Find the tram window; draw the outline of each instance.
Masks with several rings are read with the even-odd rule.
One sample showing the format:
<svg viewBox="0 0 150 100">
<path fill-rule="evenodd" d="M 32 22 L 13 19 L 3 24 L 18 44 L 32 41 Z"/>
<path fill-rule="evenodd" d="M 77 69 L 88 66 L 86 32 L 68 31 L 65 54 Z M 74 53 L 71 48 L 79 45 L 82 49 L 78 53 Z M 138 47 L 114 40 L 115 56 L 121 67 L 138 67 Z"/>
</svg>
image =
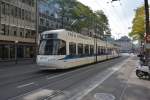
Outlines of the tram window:
<svg viewBox="0 0 150 100">
<path fill-rule="evenodd" d="M 103 49 L 103 55 L 105 55 L 105 51 L 106 51 L 104 46 Z"/>
<path fill-rule="evenodd" d="M 104 52 L 105 56 L 108 52 L 108 48 L 105 47 L 105 54 Z"/>
<path fill-rule="evenodd" d="M 78 44 L 78 55 L 81 55 L 79 56 L 83 55 L 83 44 Z"/>
<path fill-rule="evenodd" d="M 92 45 L 90 45 L 90 55 L 93 55 L 94 53 L 94 46 Z"/>
<path fill-rule="evenodd" d="M 86 44 L 85 47 L 85 55 L 89 55 L 89 45 Z"/>
<path fill-rule="evenodd" d="M 69 54 L 72 55 L 76 55 L 76 43 L 70 42 L 69 45 Z"/>
<path fill-rule="evenodd" d="M 66 55 L 66 42 L 62 40 L 51 39 L 49 40 L 42 40 L 40 44 L 39 53 L 41 55 Z"/>
<path fill-rule="evenodd" d="M 43 35 L 44 37 L 43 36 L 44 39 L 53 38 L 57 38 L 57 34 L 47 34 Z"/>
<path fill-rule="evenodd" d="M 97 52 L 99 56 L 101 53 L 101 48 L 102 47 L 98 46 L 98 52 Z"/>
<path fill-rule="evenodd" d="M 101 48 L 101 54 L 103 55 L 104 54 L 104 50 L 102 46 Z"/>
<path fill-rule="evenodd" d="M 65 55 L 66 53 L 66 45 L 65 41 L 59 41 L 60 44 L 57 45 L 59 45 L 58 48 L 58 55 Z"/>
</svg>

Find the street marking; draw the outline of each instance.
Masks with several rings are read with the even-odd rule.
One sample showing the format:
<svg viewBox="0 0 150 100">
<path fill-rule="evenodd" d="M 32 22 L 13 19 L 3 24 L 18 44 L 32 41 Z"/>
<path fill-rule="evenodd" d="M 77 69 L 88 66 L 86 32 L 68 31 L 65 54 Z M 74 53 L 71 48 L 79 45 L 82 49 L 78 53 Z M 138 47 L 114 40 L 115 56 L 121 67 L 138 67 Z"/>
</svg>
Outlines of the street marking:
<svg viewBox="0 0 150 100">
<path fill-rule="evenodd" d="M 80 92 L 75 95 L 68 100 L 80 100 L 92 91 L 97 87 L 100 85 L 107 79 L 111 76 L 112 76 L 112 74 L 119 70 L 123 65 L 125 65 L 130 58 L 128 58 L 128 59 L 123 62 L 123 63 L 115 65 L 112 72 L 110 73 L 106 76 L 100 81 L 95 83 L 93 82 L 94 83 L 90 85 L 89 88 L 87 88 Z M 118 66 L 119 66 L 119 67 L 118 68 Z M 117 68 L 116 69 L 116 67 L 117 67 Z"/>
<path fill-rule="evenodd" d="M 22 88 L 27 86 L 32 85 L 35 83 L 33 82 L 30 83 L 17 86 L 17 88 Z"/>
<path fill-rule="evenodd" d="M 55 76 L 49 77 L 46 79 L 48 80 L 59 77 L 69 73 L 69 72 L 61 74 Z M 71 71 L 74 72 L 76 71 Z"/>
<path fill-rule="evenodd" d="M 43 86 L 39 88 L 29 92 L 16 96 L 10 99 L 7 100 L 16 100 L 16 98 L 19 98 L 24 96 L 28 94 L 30 94 L 35 91 L 43 89 L 49 87 L 46 85 L 47 86 Z M 74 71 L 72 71 L 58 75 L 54 77 L 53 78 L 60 77 L 58 76 L 64 75 L 68 73 L 75 72 L 82 69 L 89 68 L 87 67 L 83 67 L 78 69 L 77 69 Z M 53 77 L 49 77 L 48 79 L 53 79 L 51 78 Z M 103 63 L 105 62 L 100 62 Z M 129 59 L 129 58 L 128 57 L 128 59 Z M 99 63 L 98 62 L 98 64 L 99 64 Z M 94 63 L 94 65 L 95 65 L 95 64 Z M 117 63 L 117 65 L 118 65 L 118 64 Z M 92 65 L 91 64 L 91 66 L 92 66 Z"/>
<path fill-rule="evenodd" d="M 81 70 L 85 70 L 83 69 L 89 68 L 93 68 L 91 67 L 84 67 L 81 69 L 81 68 L 71 71 L 61 74 L 51 77 L 48 77 L 47 80 L 48 80 L 62 76 L 66 74 L 67 74 Z M 96 65 L 99 64 L 98 62 Z M 104 63 L 103 61 L 102 63 Z M 90 66 L 92 66 L 91 64 Z"/>
</svg>

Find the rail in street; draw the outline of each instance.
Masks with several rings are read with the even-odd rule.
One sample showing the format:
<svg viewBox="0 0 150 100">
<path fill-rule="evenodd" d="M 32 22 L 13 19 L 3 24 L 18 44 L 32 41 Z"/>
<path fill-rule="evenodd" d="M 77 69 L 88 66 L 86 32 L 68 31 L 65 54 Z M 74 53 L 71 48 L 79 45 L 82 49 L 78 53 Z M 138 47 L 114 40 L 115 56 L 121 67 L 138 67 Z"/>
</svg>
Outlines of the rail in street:
<svg viewBox="0 0 150 100">
<path fill-rule="evenodd" d="M 107 69 L 112 67 L 120 62 L 124 61 L 127 57 L 122 57 L 118 58 L 103 62 L 96 64 L 78 68 L 74 69 L 65 70 L 61 71 L 62 70 L 54 71 L 40 71 L 37 67 L 31 67 L 36 65 L 34 65 L 28 66 L 25 71 L 22 69 L 21 68 L 17 70 L 15 67 L 13 68 L 12 73 L 14 73 L 14 76 L 8 75 L 8 76 L 6 75 L 4 79 L 1 75 L 0 81 L 1 79 L 0 90 L 0 97 L 2 100 L 13 99 L 18 99 L 18 100 L 29 93 L 31 93 L 31 95 L 34 91 L 46 89 L 51 90 L 57 90 L 61 91 L 66 94 L 65 95 L 70 96 L 74 93 L 77 93 L 81 87 L 86 88 L 82 86 L 86 85 L 84 84 L 91 85 L 86 83 L 89 81 L 98 74 L 101 73 Z M 5 74 L 9 74 L 10 73 L 9 71 L 11 70 L 8 70 L 8 73 L 5 69 Z"/>
</svg>

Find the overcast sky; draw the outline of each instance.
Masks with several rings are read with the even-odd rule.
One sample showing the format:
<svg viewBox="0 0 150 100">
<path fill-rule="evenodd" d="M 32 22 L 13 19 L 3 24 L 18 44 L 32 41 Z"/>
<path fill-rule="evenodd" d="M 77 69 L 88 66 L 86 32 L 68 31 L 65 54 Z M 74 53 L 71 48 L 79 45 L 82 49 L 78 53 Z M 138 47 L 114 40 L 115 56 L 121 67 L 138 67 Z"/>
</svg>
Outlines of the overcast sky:
<svg viewBox="0 0 150 100">
<path fill-rule="evenodd" d="M 98 10 L 103 10 L 104 12 L 107 16 L 108 17 L 111 30 L 113 37 L 118 38 L 125 35 L 127 36 L 129 31 L 131 30 L 127 28 L 132 26 L 132 21 L 135 13 L 135 9 L 143 4 L 144 4 L 144 0 L 122 0 L 111 3 L 110 1 L 112 0 L 77 0 L 84 4 L 88 6 L 93 10 L 95 11 Z M 150 3 L 150 0 L 149 1 Z"/>
</svg>

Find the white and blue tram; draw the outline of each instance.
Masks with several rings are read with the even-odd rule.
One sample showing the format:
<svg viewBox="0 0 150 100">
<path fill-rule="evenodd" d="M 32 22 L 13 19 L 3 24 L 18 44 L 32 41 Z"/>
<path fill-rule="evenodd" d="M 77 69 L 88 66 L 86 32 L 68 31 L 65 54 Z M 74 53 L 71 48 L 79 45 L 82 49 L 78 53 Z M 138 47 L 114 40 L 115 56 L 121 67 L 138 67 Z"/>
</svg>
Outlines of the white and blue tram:
<svg viewBox="0 0 150 100">
<path fill-rule="evenodd" d="M 66 29 L 62 29 L 58 30 L 54 30 L 46 31 L 41 34 L 40 40 L 39 53 L 37 56 L 37 63 L 40 67 L 42 69 L 65 69 L 74 67 L 86 64 L 94 63 L 96 61 L 102 61 L 108 59 L 115 58 L 113 57 L 118 57 L 119 55 L 118 53 L 119 49 L 118 47 L 106 42 L 99 39 L 96 39 L 91 37 L 85 36 L 81 34 L 65 30 Z M 97 54 L 96 52 L 97 50 Z"/>
</svg>

